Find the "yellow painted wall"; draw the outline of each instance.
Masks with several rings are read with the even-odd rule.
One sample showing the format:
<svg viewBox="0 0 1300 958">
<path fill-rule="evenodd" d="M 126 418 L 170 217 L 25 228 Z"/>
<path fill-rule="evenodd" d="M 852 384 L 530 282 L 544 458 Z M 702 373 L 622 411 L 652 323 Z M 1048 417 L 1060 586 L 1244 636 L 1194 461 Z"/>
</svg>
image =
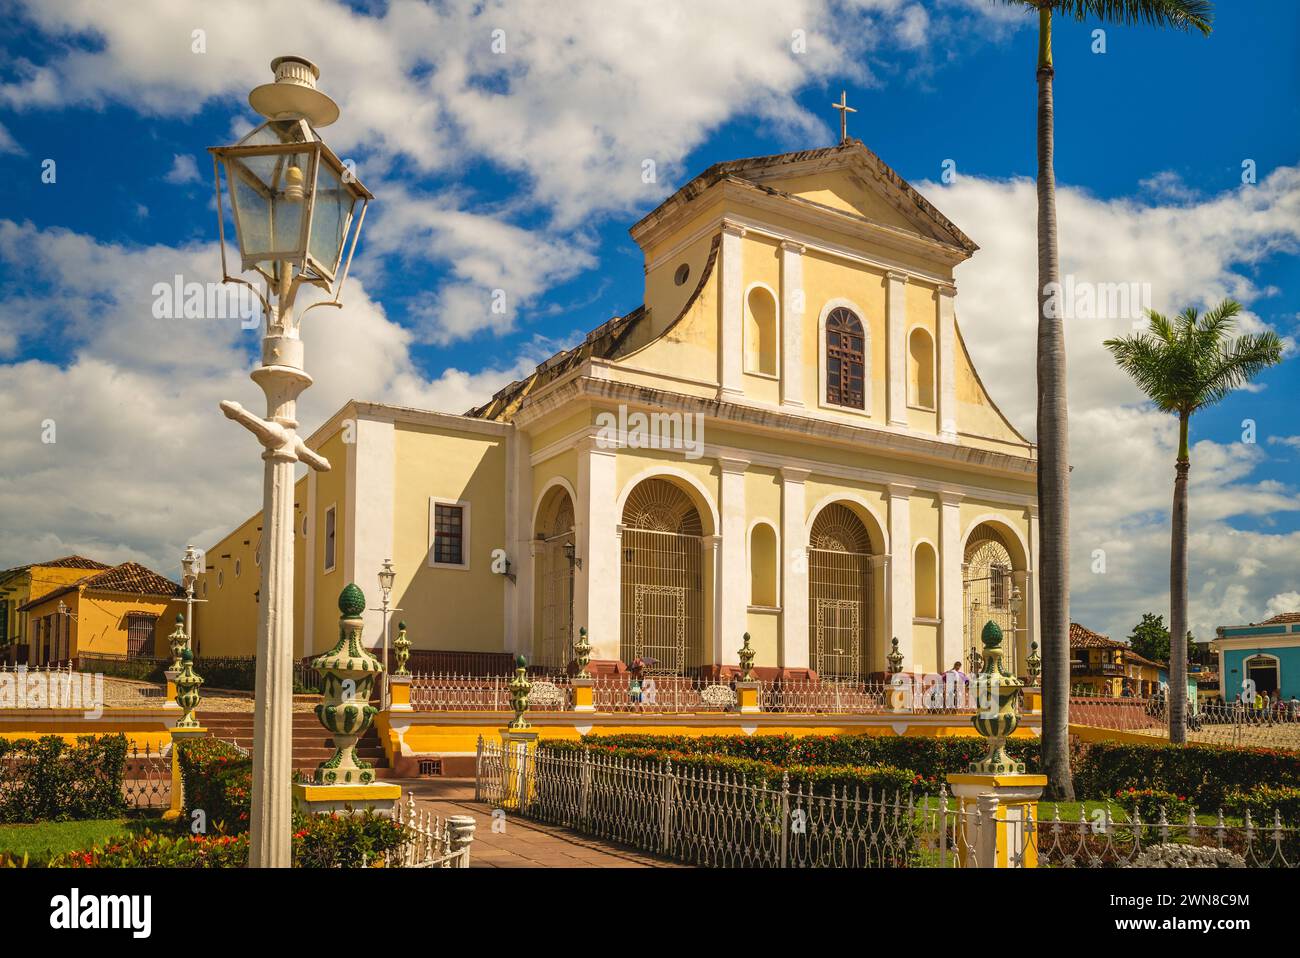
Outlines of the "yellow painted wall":
<svg viewBox="0 0 1300 958">
<path fill-rule="evenodd" d="M 92 592 L 79 589 L 53 597 L 29 609 L 32 622 L 56 612 L 58 604 L 62 601 L 69 609 L 69 655 L 73 656 L 98 654 L 124 656 L 128 650 L 127 614 L 137 613 L 156 616 L 153 645 L 145 654 L 156 658 L 171 654 L 166 637 L 174 630 L 176 615 L 184 609 L 183 602 L 169 598 L 121 593 Z"/>
<path fill-rule="evenodd" d="M 503 646 L 505 577 L 491 572 L 492 550 L 506 548 L 504 497 L 506 474 L 506 441 L 504 436 L 475 434 L 398 422 L 395 435 L 397 484 L 394 507 L 394 564 L 399 573 L 393 594 L 415 649 L 500 651 Z M 469 501 L 468 569 L 429 565 L 430 497 Z"/>
</svg>

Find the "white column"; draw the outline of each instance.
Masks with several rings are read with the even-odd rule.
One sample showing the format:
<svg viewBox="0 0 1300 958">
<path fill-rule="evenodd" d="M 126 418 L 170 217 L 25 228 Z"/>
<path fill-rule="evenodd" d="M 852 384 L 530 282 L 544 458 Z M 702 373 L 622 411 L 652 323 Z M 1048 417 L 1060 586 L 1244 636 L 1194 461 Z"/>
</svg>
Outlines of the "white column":
<svg viewBox="0 0 1300 958">
<path fill-rule="evenodd" d="M 307 532 L 303 533 L 303 516 L 296 516 L 294 520 L 298 523 L 294 534 L 304 536 L 304 548 L 305 566 L 304 571 L 303 650 L 304 655 L 317 655 L 314 611 L 317 565 L 315 552 L 316 534 L 315 522 L 317 499 L 317 471 L 309 470 L 307 476 L 306 498 L 304 515 Z M 328 646 L 319 651 L 325 651 Z"/>
<path fill-rule="evenodd" d="M 955 321 L 955 304 L 956 286 L 942 285 L 938 287 L 938 309 L 937 314 L 939 365 L 938 413 L 941 438 L 955 440 L 957 435 L 957 415 L 955 359 L 957 344 Z"/>
<path fill-rule="evenodd" d="M 531 440 L 527 432 L 514 428 L 507 436 L 506 551 L 516 578 L 514 584 L 504 580 L 504 649 L 530 655 L 532 634 L 534 564 L 532 555 L 533 531 L 531 527 L 532 485 Z"/>
<path fill-rule="evenodd" d="M 743 395 L 742 377 L 743 367 L 743 257 L 742 240 L 745 234 L 745 228 L 729 221 L 722 223 L 721 258 L 721 290 L 718 371 L 720 390 L 719 396 L 723 399 L 735 399 Z"/>
<path fill-rule="evenodd" d="M 379 608 L 377 574 L 385 559 L 394 557 L 394 502 L 396 477 L 395 428 L 394 422 L 358 417 L 355 422 L 353 443 L 348 457 L 349 483 L 347 491 L 346 538 L 343 544 L 344 584 L 355 582 L 368 597 L 367 609 L 363 614 L 363 641 L 370 649 L 383 649 L 383 616 Z M 398 576 L 409 580 L 415 570 L 398 568 Z"/>
<path fill-rule="evenodd" d="M 906 274 L 890 270 L 886 275 L 887 279 L 886 311 L 887 315 L 887 416 L 889 425 L 906 427 L 908 423 L 906 400 L 907 377 L 906 354 L 906 285 L 908 278 Z"/>
<path fill-rule="evenodd" d="M 588 438 L 578 446 L 578 501 L 575 505 L 575 536 L 576 556 L 583 565 L 575 569 L 574 630 L 586 626 L 593 647 L 591 655 L 592 660 L 614 660 L 619 659 L 620 569 L 616 528 L 619 524 L 616 506 L 616 454 L 614 449 L 602 449 L 593 438 Z"/>
<path fill-rule="evenodd" d="M 1025 643 L 1026 653 L 1029 647 L 1029 643 L 1035 641 L 1039 642 L 1039 653 L 1042 654 L 1041 641 L 1041 626 L 1039 615 L 1038 589 L 1036 575 L 1038 567 L 1039 543 L 1039 523 L 1038 508 L 1035 504 L 1025 508 L 1028 520 L 1029 566 L 1025 578 L 1025 584 L 1023 588 L 1024 614 L 1028 630 Z"/>
<path fill-rule="evenodd" d="M 745 474 L 749 461 L 720 457 L 721 485 L 721 558 L 720 585 L 716 592 L 721 606 L 720 627 L 714 643 L 716 665 L 739 664 L 737 652 L 742 643 L 747 623 L 747 564 Z"/>
<path fill-rule="evenodd" d="M 891 560 L 889 564 L 889 633 L 883 646 L 888 650 L 891 638 L 897 637 L 905 671 L 915 671 L 917 667 L 914 656 L 913 629 L 914 605 L 912 543 L 910 531 L 910 496 L 914 486 L 892 483 L 887 486 L 889 505 L 889 532 Z"/>
<path fill-rule="evenodd" d="M 723 619 L 725 604 L 722 594 L 723 559 L 722 536 L 717 534 L 701 538 L 701 567 L 708 570 L 707 584 L 710 598 L 710 608 L 711 614 L 708 620 L 708 634 L 706 638 L 705 648 L 709 651 L 710 664 L 722 664 L 722 653 Z"/>
<path fill-rule="evenodd" d="M 782 520 L 781 542 L 783 550 L 782 564 L 781 667 L 788 669 L 809 669 L 808 558 L 807 554 L 805 484 L 809 470 L 783 466 L 781 470 L 782 490 Z"/>
<path fill-rule="evenodd" d="M 963 638 L 964 613 L 963 606 L 963 553 L 961 539 L 960 503 L 963 497 L 958 493 L 942 491 L 940 495 L 940 563 L 941 640 L 942 658 L 938 665 L 940 670 L 946 670 L 953 662 L 964 659 Z"/>
<path fill-rule="evenodd" d="M 802 257 L 806 247 L 791 241 L 783 241 L 780 247 L 781 315 L 781 380 L 780 387 L 781 405 L 789 407 L 803 408 L 803 354 L 804 320 L 807 307 L 802 275 Z"/>
</svg>

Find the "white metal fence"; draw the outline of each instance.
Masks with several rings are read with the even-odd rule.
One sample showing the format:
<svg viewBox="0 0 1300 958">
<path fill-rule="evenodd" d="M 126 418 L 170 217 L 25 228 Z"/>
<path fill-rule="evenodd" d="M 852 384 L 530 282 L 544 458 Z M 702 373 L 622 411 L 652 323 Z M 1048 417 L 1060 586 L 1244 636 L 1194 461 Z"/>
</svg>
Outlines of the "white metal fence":
<svg viewBox="0 0 1300 958">
<path fill-rule="evenodd" d="M 500 745 L 480 741 L 477 768 L 477 799 L 537 821 L 561 826 L 687 864 L 704 867 L 817 868 L 956 866 L 961 858 L 973 863 L 979 854 L 973 837 L 981 826 L 979 810 L 963 813 L 950 806 L 947 794 L 916 797 L 902 792 L 891 796 L 836 787 L 827 795 L 814 795 L 810 787 L 784 782 L 778 787 L 752 783 L 734 775 L 589 751 L 557 751 L 544 748 L 508 755 Z"/>
<path fill-rule="evenodd" d="M 393 811 L 393 818 L 406 829 L 409 837 L 405 843 L 388 855 L 386 864 L 390 867 L 421 868 L 469 868 L 471 848 L 476 828 L 474 817 L 467 815 L 454 815 L 444 819 L 427 810 L 417 809 L 413 795 L 407 791 L 405 804 L 399 801 Z"/>
<path fill-rule="evenodd" d="M 1189 709 L 1186 738 L 1189 743 L 1231 747 L 1266 747 L 1293 751 L 1300 750 L 1300 703 L 1281 700 L 1265 703 L 1262 699 L 1249 703 L 1213 700 L 1199 704 L 1194 713 Z M 1166 697 L 1162 695 L 1145 698 L 1118 696 L 1075 695 L 1070 698 L 1070 721 L 1078 724 L 1148 735 L 1155 739 L 1168 739 L 1168 714 Z"/>
</svg>

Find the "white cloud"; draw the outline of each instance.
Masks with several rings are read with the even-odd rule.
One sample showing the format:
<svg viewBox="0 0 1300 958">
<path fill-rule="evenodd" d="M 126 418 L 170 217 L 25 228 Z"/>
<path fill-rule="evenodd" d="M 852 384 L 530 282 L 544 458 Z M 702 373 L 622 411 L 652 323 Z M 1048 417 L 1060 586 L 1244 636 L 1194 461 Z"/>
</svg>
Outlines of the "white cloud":
<svg viewBox="0 0 1300 958">
<path fill-rule="evenodd" d="M 1129 318 L 1067 319 L 1071 462 L 1072 616 L 1098 630 L 1124 637 L 1143 611 L 1168 612 L 1169 517 L 1176 447 L 1176 420 L 1151 409 L 1101 344 L 1104 339 L 1132 331 Z M 1233 296 L 1246 304 L 1242 329 L 1261 329 L 1265 323 L 1249 309 L 1262 307 L 1274 291 L 1258 286 L 1254 269 L 1270 257 L 1294 251 L 1300 243 L 1300 168 L 1281 168 L 1257 185 L 1174 206 L 1151 205 L 1126 199 L 1103 200 L 1068 186 L 1059 188 L 1058 207 L 1062 272 L 1080 283 L 1148 283 L 1154 308 L 1168 312 Z M 958 272 L 957 316 L 973 359 L 996 402 L 1025 433 L 1032 436 L 1035 417 L 1036 244 L 1034 182 L 1027 180 L 993 181 L 964 176 L 950 186 L 922 183 L 918 187 L 983 247 Z M 1259 480 L 1252 475 L 1272 444 L 1291 445 L 1291 437 L 1261 437 L 1261 445 L 1243 443 L 1238 435 L 1200 436 L 1194 419 L 1191 483 L 1191 624 L 1197 635 L 1212 635 L 1217 624 L 1258 619 L 1270 597 L 1294 587 L 1300 533 L 1275 534 L 1232 528 L 1246 517 L 1267 521 L 1273 514 L 1300 511 L 1295 485 Z M 1094 550 L 1104 550 L 1106 574 L 1093 574 Z M 1259 561 L 1246 576 L 1239 565 L 1244 555 Z"/>
<path fill-rule="evenodd" d="M 209 543 L 254 510 L 260 498 L 259 450 L 247 433 L 221 416 L 217 403 L 232 398 L 261 413 L 263 396 L 247 377 L 260 332 L 241 329 L 237 320 L 154 319 L 154 282 L 212 281 L 219 267 L 214 243 L 179 248 L 118 246 L 61 229 L 42 229 L 0 220 L 0 267 L 31 269 L 31 284 L 23 293 L 0 299 L 0 317 L 23 316 L 25 332 L 39 331 L 44 352 L 58 358 L 0 364 L 0 446 L 5 449 L 6 477 L 0 484 L 0 515 L 5 515 L 5 534 L 0 540 L 0 567 L 77 551 L 108 560 L 134 559 L 171 573 L 186 542 Z M 314 310 L 303 323 L 308 367 L 315 380 L 298 407 L 305 435 L 352 397 L 461 413 L 530 369 L 539 359 L 536 345 L 517 360 L 472 373 L 451 368 L 429 381 L 410 360 L 412 333 L 389 320 L 361 281 L 350 280 L 343 310 Z M 54 423 L 54 443 L 43 442 L 48 420 Z"/>
<path fill-rule="evenodd" d="M 202 182 L 195 158 L 188 154 L 174 154 L 171 169 L 163 176 L 166 182 L 177 185 Z"/>
<path fill-rule="evenodd" d="M 1264 612 L 1265 619 L 1283 613 L 1292 613 L 1300 611 L 1300 592 L 1294 591 L 1281 593 L 1270 598 L 1266 604 Z"/>
<path fill-rule="evenodd" d="M 14 140 L 11 134 L 3 124 L 0 124 L 0 154 L 6 153 L 21 154 L 25 152 L 21 146 Z"/>
</svg>

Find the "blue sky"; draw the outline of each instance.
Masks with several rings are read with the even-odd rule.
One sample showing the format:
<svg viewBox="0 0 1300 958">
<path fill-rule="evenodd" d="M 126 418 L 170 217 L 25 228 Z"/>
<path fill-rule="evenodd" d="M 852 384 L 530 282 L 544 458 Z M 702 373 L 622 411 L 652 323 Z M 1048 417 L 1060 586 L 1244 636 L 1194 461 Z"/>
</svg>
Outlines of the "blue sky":
<svg viewBox="0 0 1300 958">
<path fill-rule="evenodd" d="M 958 319 L 986 383 L 1019 428 L 1032 432 L 1032 274 L 1035 32 L 1025 14 L 982 0 L 812 0 L 701 11 L 693 4 L 563 4 L 567 18 L 545 15 L 545 4 L 486 3 L 468 6 L 287 0 L 276 21 L 305 24 L 293 49 L 317 60 L 345 118 L 323 133 L 377 194 L 343 315 L 312 313 L 308 362 L 319 380 L 302 407 L 308 432 L 351 395 L 462 411 L 596 325 L 641 303 L 642 265 L 626 228 L 695 173 L 720 160 L 831 144 L 839 123 L 829 103 L 848 90 L 851 129 L 985 248 L 958 271 Z M 0 368 L 11 474 L 0 479 L 7 528 L 0 565 L 71 551 L 144 560 L 169 573 L 187 538 L 205 543 L 256 508 L 258 480 L 238 457 L 251 455 L 209 401 L 218 395 L 254 404 L 257 393 L 244 379 L 257 337 L 203 324 L 180 331 L 148 324 L 149 288 L 178 271 L 201 282 L 218 278 L 208 146 L 230 142 L 253 118 L 245 92 L 269 77 L 270 41 L 245 28 L 266 10 L 253 1 L 103 3 L 17 3 L 0 24 Z M 1168 312 L 1234 295 L 1247 305 L 1246 325 L 1300 333 L 1300 270 L 1295 256 L 1300 206 L 1300 6 L 1287 2 L 1220 3 L 1212 37 L 1107 26 L 1104 53 L 1093 52 L 1095 24 L 1058 23 L 1055 36 L 1057 164 L 1063 268 L 1086 280 L 1150 283 L 1154 306 Z M 1200 629 L 1299 606 L 1300 512 L 1296 500 L 1298 366 L 1293 358 L 1194 422 L 1193 509 L 1194 621 Z M 1164 611 L 1172 421 L 1152 415 L 1098 353 L 1100 340 L 1127 328 L 1082 320 L 1070 328 L 1074 428 L 1076 619 L 1122 636 L 1142 608 Z M 34 439 L 45 417 L 66 424 L 68 438 L 44 449 Z M 489 314 L 491 289 L 507 291 L 509 316 Z M 195 467 L 198 450 L 232 459 L 230 467 Z M 159 509 L 178 476 L 190 494 Z M 1258 183 L 1242 186 L 1242 162 L 1254 160 Z M 656 161 L 657 182 L 639 182 L 644 159 Z M 56 183 L 40 182 L 44 159 L 57 161 Z M 1257 422 L 1257 442 L 1241 443 L 1244 419 Z M 1107 573 L 1089 574 L 1097 548 L 1107 555 Z M 806 53 L 790 50 L 794 30 L 807 36 Z M 957 182 L 941 182 L 945 160 L 956 164 Z M 499 28 L 508 52 L 488 52 Z"/>
</svg>

